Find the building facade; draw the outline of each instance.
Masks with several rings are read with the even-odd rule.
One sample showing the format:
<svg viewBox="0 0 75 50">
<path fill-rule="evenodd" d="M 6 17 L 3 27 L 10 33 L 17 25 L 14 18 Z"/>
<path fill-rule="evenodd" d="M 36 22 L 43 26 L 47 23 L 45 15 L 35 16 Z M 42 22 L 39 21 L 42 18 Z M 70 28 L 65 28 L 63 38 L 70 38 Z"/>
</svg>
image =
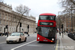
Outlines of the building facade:
<svg viewBox="0 0 75 50">
<path fill-rule="evenodd" d="M 19 21 L 18 19 L 21 17 L 19 13 L 18 15 L 18 13 L 13 11 L 12 8 L 12 6 L 10 6 L 2 2 L 0 2 L 0 32 L 2 33 L 7 32 L 7 29 L 9 33 L 15 32 L 16 31 L 16 27 Z M 28 31 L 27 27 L 29 24 L 29 33 L 34 33 L 36 30 L 36 21 L 35 17 L 29 16 L 23 16 L 21 22 L 22 23 L 21 32 L 24 31 Z M 7 26 L 5 25 L 8 25 L 8 29 L 4 28 Z M 17 30 L 18 30 L 19 33 L 19 25 Z"/>
<path fill-rule="evenodd" d="M 66 30 L 67 30 L 71 31 L 72 27 L 74 32 L 75 30 L 75 17 L 73 15 L 72 19 L 71 21 L 71 17 L 66 17 Z"/>
<path fill-rule="evenodd" d="M 67 15 L 64 15 L 65 18 L 64 19 L 62 23 L 63 23 L 64 29 L 64 30 L 69 31 L 71 31 L 73 27 L 73 31 L 75 31 L 75 16 L 73 15 L 71 20 L 71 18 L 70 14 Z"/>
</svg>

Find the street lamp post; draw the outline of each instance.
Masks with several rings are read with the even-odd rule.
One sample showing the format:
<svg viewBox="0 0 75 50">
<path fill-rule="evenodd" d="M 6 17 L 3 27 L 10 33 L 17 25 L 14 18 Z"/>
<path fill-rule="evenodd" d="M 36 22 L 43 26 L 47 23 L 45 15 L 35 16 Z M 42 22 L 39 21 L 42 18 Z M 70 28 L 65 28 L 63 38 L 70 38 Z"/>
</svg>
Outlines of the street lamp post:
<svg viewBox="0 0 75 50">
<path fill-rule="evenodd" d="M 72 13 L 72 9 L 73 7 L 71 5 L 71 28 L 72 26 L 71 30 L 73 33 L 73 24 Z"/>
<path fill-rule="evenodd" d="M 60 19 L 59 15 L 60 11 L 58 12 L 59 22 L 59 33 L 61 36 L 60 29 Z"/>
<path fill-rule="evenodd" d="M 22 23 L 20 22 L 19 21 L 20 27 L 19 28 L 19 32 L 21 32 Z"/>
<path fill-rule="evenodd" d="M 61 36 L 60 29 L 60 16 L 59 19 L 59 33 Z"/>
<path fill-rule="evenodd" d="M 62 38 L 63 36 L 63 23 L 62 26 L 60 22 L 61 20 L 59 16 L 59 34 L 61 35 L 60 28 L 61 26 L 62 30 Z M 59 13 L 62 13 L 60 12 L 58 12 L 58 17 L 59 15 Z"/>
</svg>

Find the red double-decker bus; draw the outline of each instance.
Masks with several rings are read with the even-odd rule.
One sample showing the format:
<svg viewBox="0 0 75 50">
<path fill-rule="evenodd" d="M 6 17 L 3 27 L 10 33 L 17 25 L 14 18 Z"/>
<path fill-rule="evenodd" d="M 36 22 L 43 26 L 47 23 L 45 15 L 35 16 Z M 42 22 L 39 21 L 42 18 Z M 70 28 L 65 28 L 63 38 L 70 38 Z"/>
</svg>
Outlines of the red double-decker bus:
<svg viewBox="0 0 75 50">
<path fill-rule="evenodd" d="M 55 43 L 56 41 L 56 34 L 57 30 L 56 25 L 56 15 L 51 13 L 43 13 L 39 15 L 39 18 L 37 28 L 37 41 L 42 42 L 51 42 Z"/>
</svg>

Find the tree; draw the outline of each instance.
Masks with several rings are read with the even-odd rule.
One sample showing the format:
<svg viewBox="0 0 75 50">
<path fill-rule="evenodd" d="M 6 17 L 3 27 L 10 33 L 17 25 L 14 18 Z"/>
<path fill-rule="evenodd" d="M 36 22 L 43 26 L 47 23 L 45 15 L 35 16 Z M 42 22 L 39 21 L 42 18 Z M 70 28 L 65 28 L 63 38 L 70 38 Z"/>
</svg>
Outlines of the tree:
<svg viewBox="0 0 75 50">
<path fill-rule="evenodd" d="M 70 0 L 61 0 L 61 2 L 60 2 L 62 7 L 67 8 L 71 8 L 69 7 L 74 6 L 73 2 Z"/>
<path fill-rule="evenodd" d="M 66 18 L 71 17 L 71 23 L 72 25 L 71 26 L 73 30 L 73 18 L 75 16 L 74 13 L 75 13 L 75 0 L 61 0 L 60 4 L 61 3 L 61 7 L 64 8 L 64 10 L 63 13 L 64 13 L 63 18 L 65 16 Z M 63 20 L 66 21 L 66 20 Z M 64 18 L 64 19 L 66 19 Z"/>
<path fill-rule="evenodd" d="M 75 6 L 75 0 L 70 0 L 70 2 L 72 2 Z"/>
<path fill-rule="evenodd" d="M 63 22 L 63 18 L 62 17 L 64 16 L 60 15 L 56 17 L 57 26 L 58 28 L 60 24 L 61 25 Z"/>
<path fill-rule="evenodd" d="M 16 27 L 16 32 L 17 30 L 17 29 L 21 22 L 21 20 L 23 17 L 25 15 L 29 13 L 29 8 L 28 7 L 21 4 L 22 5 L 20 5 L 15 8 L 16 12 L 20 14 L 20 18 L 19 16 L 18 21 L 19 21 Z M 20 31 L 20 30 L 19 29 L 19 31 Z"/>
<path fill-rule="evenodd" d="M 71 12 L 71 8 L 75 8 L 75 0 L 61 0 L 60 4 L 61 2 L 61 7 L 63 7 L 65 9 L 64 12 Z"/>
</svg>

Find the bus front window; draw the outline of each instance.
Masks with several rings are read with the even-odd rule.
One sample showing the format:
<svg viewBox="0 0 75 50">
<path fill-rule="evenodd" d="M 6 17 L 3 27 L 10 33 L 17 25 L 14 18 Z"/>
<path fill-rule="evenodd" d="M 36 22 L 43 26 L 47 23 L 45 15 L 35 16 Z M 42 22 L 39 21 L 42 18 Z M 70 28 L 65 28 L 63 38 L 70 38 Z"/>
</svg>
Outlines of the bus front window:
<svg viewBox="0 0 75 50">
<path fill-rule="evenodd" d="M 39 20 L 55 20 L 55 16 L 39 16 Z"/>
<path fill-rule="evenodd" d="M 49 16 L 49 20 L 55 20 L 55 16 Z"/>
<path fill-rule="evenodd" d="M 53 27 L 39 27 L 38 34 L 39 34 L 45 37 L 54 37 L 56 32 L 56 29 Z"/>
</svg>

